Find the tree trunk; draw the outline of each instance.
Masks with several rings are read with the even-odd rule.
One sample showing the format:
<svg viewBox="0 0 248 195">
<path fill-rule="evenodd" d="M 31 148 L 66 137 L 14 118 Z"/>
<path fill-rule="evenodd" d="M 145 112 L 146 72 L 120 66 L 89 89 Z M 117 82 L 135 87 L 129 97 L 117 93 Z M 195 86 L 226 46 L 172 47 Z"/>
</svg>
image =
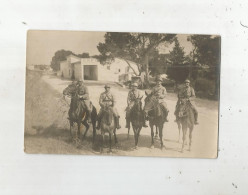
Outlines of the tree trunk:
<svg viewBox="0 0 248 195">
<path fill-rule="evenodd" d="M 146 54 L 144 58 L 145 72 L 145 83 L 148 88 L 150 84 L 149 79 L 149 61 L 148 54 Z"/>
</svg>

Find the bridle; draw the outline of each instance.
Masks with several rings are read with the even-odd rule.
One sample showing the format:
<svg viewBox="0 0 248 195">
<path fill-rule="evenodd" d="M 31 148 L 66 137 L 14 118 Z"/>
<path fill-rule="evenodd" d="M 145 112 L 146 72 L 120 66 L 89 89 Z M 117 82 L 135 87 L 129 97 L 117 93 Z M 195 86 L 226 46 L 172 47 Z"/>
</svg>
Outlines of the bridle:
<svg viewBox="0 0 248 195">
<path fill-rule="evenodd" d="M 144 109 L 144 111 L 148 113 L 149 112 L 156 109 L 156 106 L 153 100 L 152 102 L 151 100 L 152 108 L 147 110 Z M 150 96 L 149 98 L 151 98 Z"/>
</svg>

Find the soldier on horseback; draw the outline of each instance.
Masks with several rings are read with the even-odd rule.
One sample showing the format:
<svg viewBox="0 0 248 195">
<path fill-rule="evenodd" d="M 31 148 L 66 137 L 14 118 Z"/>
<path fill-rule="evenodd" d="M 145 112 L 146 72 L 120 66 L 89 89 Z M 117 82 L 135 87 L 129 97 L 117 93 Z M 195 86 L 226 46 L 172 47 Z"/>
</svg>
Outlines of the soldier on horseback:
<svg viewBox="0 0 248 195">
<path fill-rule="evenodd" d="M 128 94 L 127 101 L 127 105 L 128 105 L 126 109 L 126 128 L 130 128 L 130 114 L 131 110 L 133 107 L 135 103 L 135 102 L 137 99 L 142 97 L 139 90 L 137 89 L 138 85 L 137 83 L 132 83 L 131 89 Z M 148 127 L 146 123 L 145 117 L 145 113 L 144 116 L 143 127 Z"/>
<path fill-rule="evenodd" d="M 175 122 L 178 122 L 179 118 L 179 108 L 181 101 L 185 100 L 188 101 L 189 101 L 191 107 L 194 113 L 195 123 L 195 125 L 199 124 L 197 120 L 198 118 L 198 111 L 197 111 L 193 101 L 195 97 L 195 93 L 193 88 L 190 86 L 190 82 L 187 78 L 185 81 L 185 87 L 179 90 L 178 95 L 178 99 L 176 107 L 174 114 L 175 114 L 176 118 Z"/>
<path fill-rule="evenodd" d="M 88 118 L 87 118 L 89 123 L 91 123 L 91 110 L 90 105 L 89 94 L 87 86 L 85 86 L 82 80 L 83 79 L 79 79 L 77 83 L 77 86 L 78 94 L 82 104 L 85 105 L 86 110 Z"/>
<path fill-rule="evenodd" d="M 168 119 L 167 119 L 169 111 L 167 107 L 167 105 L 165 101 L 165 97 L 167 92 L 166 93 L 166 89 L 162 86 L 162 79 L 161 77 L 157 77 L 156 80 L 156 85 L 152 90 L 151 94 L 155 96 L 157 99 L 162 108 L 165 112 L 165 122 L 168 122 Z"/>
<path fill-rule="evenodd" d="M 110 85 L 106 84 L 105 87 L 105 92 L 101 93 L 99 101 L 101 108 L 98 114 L 98 122 L 97 129 L 100 129 L 100 125 L 103 113 L 103 108 L 107 106 L 111 108 L 115 118 L 116 128 L 118 129 L 122 128 L 121 127 L 119 123 L 119 119 L 120 117 L 117 110 L 115 106 L 116 101 L 114 96 L 110 91 Z"/>
</svg>

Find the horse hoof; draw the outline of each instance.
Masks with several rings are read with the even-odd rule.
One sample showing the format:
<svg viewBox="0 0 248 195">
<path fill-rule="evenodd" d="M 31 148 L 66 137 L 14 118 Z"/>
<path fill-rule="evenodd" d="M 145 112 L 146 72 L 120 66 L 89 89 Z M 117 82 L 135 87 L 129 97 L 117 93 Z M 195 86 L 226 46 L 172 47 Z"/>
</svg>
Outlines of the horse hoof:
<svg viewBox="0 0 248 195">
<path fill-rule="evenodd" d="M 133 149 L 138 150 L 138 146 L 134 146 L 136 147 Z"/>
<path fill-rule="evenodd" d="M 154 145 L 150 145 L 152 146 L 149 148 L 154 149 Z"/>
</svg>

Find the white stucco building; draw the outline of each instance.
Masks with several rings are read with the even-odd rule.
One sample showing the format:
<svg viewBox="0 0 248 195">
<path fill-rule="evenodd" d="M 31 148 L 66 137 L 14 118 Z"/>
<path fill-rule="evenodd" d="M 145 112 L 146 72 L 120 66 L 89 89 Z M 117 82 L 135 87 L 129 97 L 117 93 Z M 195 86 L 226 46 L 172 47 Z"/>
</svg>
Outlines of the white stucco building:
<svg viewBox="0 0 248 195">
<path fill-rule="evenodd" d="M 129 62 L 129 64 L 125 61 L 121 59 L 117 58 L 110 64 L 105 65 L 103 66 L 97 59 L 93 58 L 80 58 L 76 56 L 72 55 L 69 55 L 65 61 L 61 61 L 60 64 L 60 75 L 65 78 L 69 79 L 73 79 L 73 78 L 77 80 L 79 79 L 86 80 L 107 81 L 120 82 L 124 82 L 132 79 L 130 78 L 135 75 L 134 72 L 138 73 L 138 69 L 136 64 L 132 62 Z M 131 66 L 132 68 L 129 67 Z"/>
</svg>

